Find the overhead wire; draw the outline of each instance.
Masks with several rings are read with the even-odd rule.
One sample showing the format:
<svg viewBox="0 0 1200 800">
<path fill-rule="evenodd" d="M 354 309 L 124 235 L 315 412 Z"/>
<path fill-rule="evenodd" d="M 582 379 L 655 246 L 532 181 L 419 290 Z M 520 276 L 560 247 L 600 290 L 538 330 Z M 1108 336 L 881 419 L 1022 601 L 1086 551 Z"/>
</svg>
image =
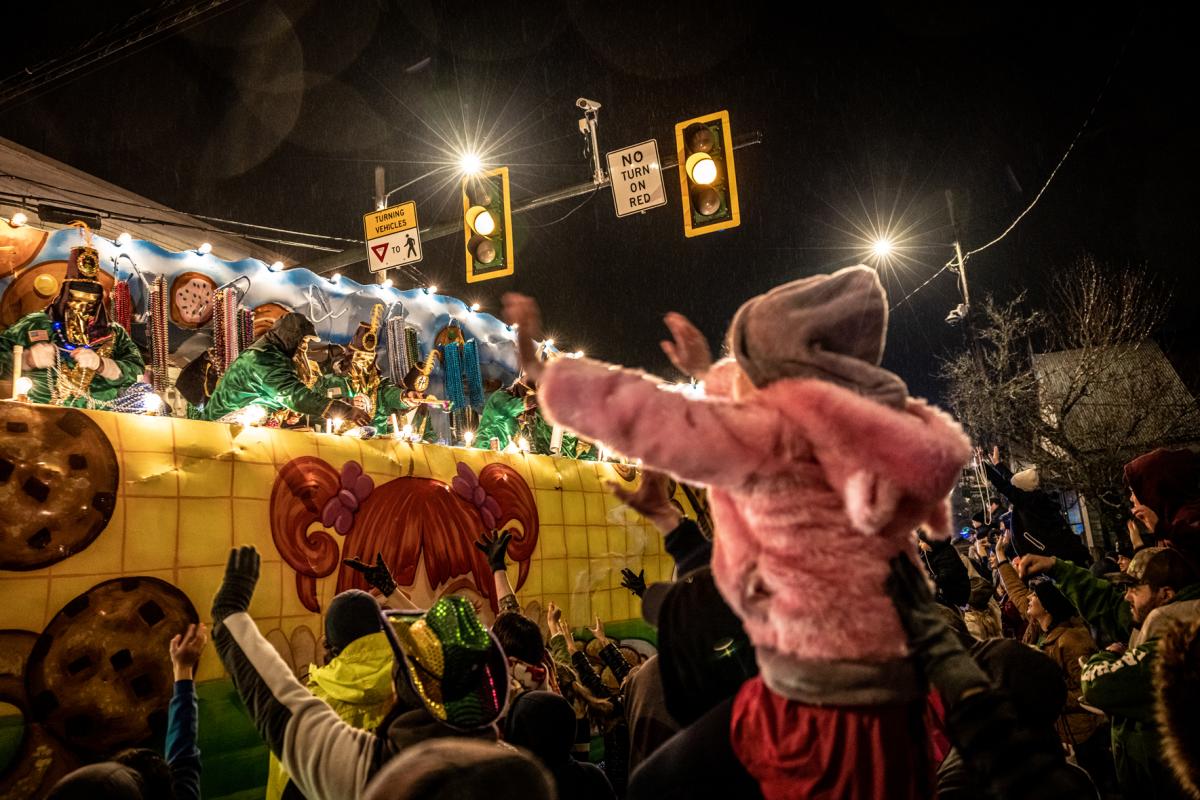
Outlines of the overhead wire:
<svg viewBox="0 0 1200 800">
<path fill-rule="evenodd" d="M 1031 201 L 998 236 L 978 247 L 967 251 L 961 255 L 964 263 L 971 257 L 986 250 L 1003 240 L 1032 210 L 1042 198 L 1088 128 L 1120 65 L 1123 60 L 1136 27 L 1136 22 L 1124 40 L 1122 47 L 1108 74 L 1106 79 L 1090 108 L 1087 115 L 1066 149 L 1039 190 Z M 941 274 L 953 268 L 955 259 L 952 258 L 929 278 L 892 306 L 890 310 L 894 310 L 928 285 Z"/>
</svg>

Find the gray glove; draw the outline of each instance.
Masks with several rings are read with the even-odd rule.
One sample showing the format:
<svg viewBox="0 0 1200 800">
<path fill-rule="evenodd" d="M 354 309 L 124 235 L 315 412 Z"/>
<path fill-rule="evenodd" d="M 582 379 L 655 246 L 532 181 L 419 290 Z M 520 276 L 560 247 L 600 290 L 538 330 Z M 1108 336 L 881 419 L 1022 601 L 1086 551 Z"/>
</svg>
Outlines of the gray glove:
<svg viewBox="0 0 1200 800">
<path fill-rule="evenodd" d="M 903 553 L 890 562 L 891 569 L 886 587 L 908 636 L 910 649 L 914 658 L 930 682 L 939 690 L 947 707 L 951 707 L 969 692 L 990 689 L 990 679 L 967 652 L 941 617 L 925 576 Z"/>
</svg>

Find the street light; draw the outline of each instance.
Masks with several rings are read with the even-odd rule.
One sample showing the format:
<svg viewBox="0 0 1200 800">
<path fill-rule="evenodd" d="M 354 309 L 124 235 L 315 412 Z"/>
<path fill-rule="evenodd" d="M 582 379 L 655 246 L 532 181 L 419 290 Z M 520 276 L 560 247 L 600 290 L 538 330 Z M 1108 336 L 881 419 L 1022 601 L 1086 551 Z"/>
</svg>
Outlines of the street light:
<svg viewBox="0 0 1200 800">
<path fill-rule="evenodd" d="M 482 162 L 479 156 L 474 153 L 469 152 L 464 154 L 460 157 L 459 164 L 461 171 L 464 175 L 474 175 L 480 172 L 482 168 Z"/>
</svg>

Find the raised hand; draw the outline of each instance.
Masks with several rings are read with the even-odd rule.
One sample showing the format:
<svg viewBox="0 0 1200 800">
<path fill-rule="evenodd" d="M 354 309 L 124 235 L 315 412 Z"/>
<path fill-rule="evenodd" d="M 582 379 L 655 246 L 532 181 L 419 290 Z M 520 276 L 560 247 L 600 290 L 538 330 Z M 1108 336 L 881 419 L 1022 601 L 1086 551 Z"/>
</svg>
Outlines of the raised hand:
<svg viewBox="0 0 1200 800">
<path fill-rule="evenodd" d="M 622 578 L 621 585 L 630 591 L 639 598 L 643 596 L 647 587 L 645 580 L 645 572 L 642 570 L 636 574 L 629 568 L 623 568 L 621 571 Z"/>
<path fill-rule="evenodd" d="M 169 645 L 170 656 L 172 661 L 175 680 L 193 680 L 195 675 L 195 669 L 202 652 L 208 641 L 208 627 L 202 624 L 189 624 L 185 633 L 174 636 Z"/>
<path fill-rule="evenodd" d="M 476 548 L 484 553 L 493 572 L 500 572 L 506 570 L 506 563 L 505 559 L 508 544 L 512 536 L 511 532 L 507 530 L 501 533 L 497 531 L 486 532 L 474 543 Z"/>
<path fill-rule="evenodd" d="M 247 611 L 259 576 L 261 559 L 255 547 L 246 545 L 231 549 L 222 583 L 213 599 L 212 615 L 214 623 L 220 623 L 226 616 Z"/>
<path fill-rule="evenodd" d="M 682 515 L 670 502 L 669 488 L 670 480 L 666 474 L 649 469 L 644 469 L 641 483 L 635 490 L 629 490 L 611 481 L 606 483 L 608 489 L 620 500 L 634 510 L 651 521 L 661 532 L 666 533 L 677 527 Z"/>
<path fill-rule="evenodd" d="M 518 352 L 521 369 L 527 380 L 535 384 L 540 378 L 544 366 L 537 356 L 537 345 L 536 340 L 542 338 L 540 309 L 533 298 L 519 293 L 509 292 L 502 295 L 503 316 L 506 323 L 516 328 L 518 339 Z"/>
<path fill-rule="evenodd" d="M 589 629 L 593 635 L 601 644 L 601 646 L 607 645 L 610 642 L 604 632 L 603 624 L 598 614 L 595 618 L 594 625 Z"/>
<path fill-rule="evenodd" d="M 384 598 L 389 597 L 396 590 L 397 585 L 381 553 L 377 553 L 376 564 L 371 565 L 354 558 L 343 559 L 343 564 L 361 573 L 368 584 L 378 589 Z"/>
<path fill-rule="evenodd" d="M 711 350 L 704 336 L 686 317 L 676 312 L 670 312 L 664 318 L 664 322 L 670 331 L 674 341 L 662 340 L 660 346 L 671 362 L 679 371 L 698 380 L 703 378 L 712 364 Z"/>
<path fill-rule="evenodd" d="M 1054 556 L 1048 556 L 1034 555 L 1030 554 L 1024 556 L 1016 566 L 1019 575 L 1022 579 L 1047 572 L 1053 568 L 1057 560 Z"/>
</svg>

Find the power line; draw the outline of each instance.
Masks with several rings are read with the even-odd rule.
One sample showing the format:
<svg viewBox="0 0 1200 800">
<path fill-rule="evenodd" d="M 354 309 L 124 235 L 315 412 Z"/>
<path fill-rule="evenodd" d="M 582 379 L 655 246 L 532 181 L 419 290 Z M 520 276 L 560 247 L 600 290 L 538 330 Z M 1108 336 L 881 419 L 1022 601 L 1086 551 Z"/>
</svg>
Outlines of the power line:
<svg viewBox="0 0 1200 800">
<path fill-rule="evenodd" d="M 1136 29 L 1136 22 L 1124 40 L 1120 51 L 1086 117 L 1065 151 L 1034 198 L 1000 234 L 988 242 L 963 254 L 961 259 L 964 263 L 971 257 L 989 248 L 1003 240 L 1039 202 L 1089 126 L 1123 59 Z M 929 278 L 909 293 L 897 303 L 891 306 L 890 310 L 894 310 L 928 285 L 936 278 L 953 266 L 955 259 L 951 259 Z"/>
</svg>

